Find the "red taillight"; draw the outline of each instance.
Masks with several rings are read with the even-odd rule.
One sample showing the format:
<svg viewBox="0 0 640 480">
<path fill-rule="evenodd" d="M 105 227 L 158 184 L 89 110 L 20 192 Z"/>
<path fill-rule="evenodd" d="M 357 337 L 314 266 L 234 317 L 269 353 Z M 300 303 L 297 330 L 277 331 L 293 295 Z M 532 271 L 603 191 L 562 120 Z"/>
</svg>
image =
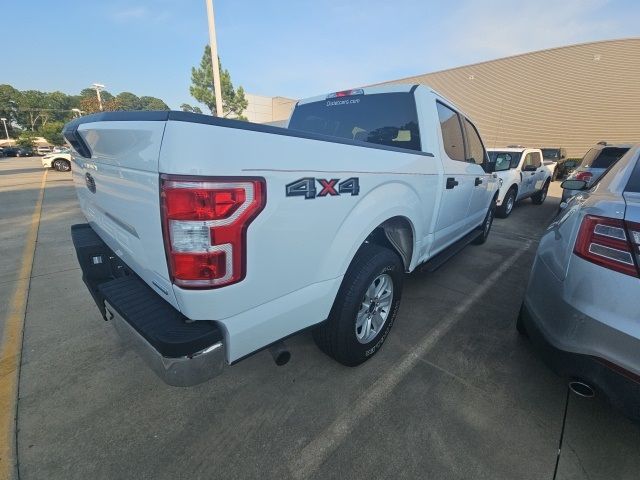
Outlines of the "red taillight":
<svg viewBox="0 0 640 480">
<path fill-rule="evenodd" d="M 640 254 L 640 226 L 636 224 L 617 219 L 588 215 L 583 218 L 574 247 L 574 253 L 585 260 L 622 273 L 636 277 L 640 276 L 638 265 Z"/>
<path fill-rule="evenodd" d="M 165 240 L 170 274 L 174 284 L 184 288 L 215 288 L 235 283 L 243 279 L 246 273 L 246 229 L 266 204 L 265 179 L 251 178 L 206 178 L 171 176 L 163 175 L 161 181 L 161 199 Z"/>
<path fill-rule="evenodd" d="M 575 179 L 577 180 L 581 180 L 586 182 L 590 182 L 593 176 L 594 175 L 590 172 L 586 171 L 581 171 L 577 173 L 576 172 Z"/>
</svg>

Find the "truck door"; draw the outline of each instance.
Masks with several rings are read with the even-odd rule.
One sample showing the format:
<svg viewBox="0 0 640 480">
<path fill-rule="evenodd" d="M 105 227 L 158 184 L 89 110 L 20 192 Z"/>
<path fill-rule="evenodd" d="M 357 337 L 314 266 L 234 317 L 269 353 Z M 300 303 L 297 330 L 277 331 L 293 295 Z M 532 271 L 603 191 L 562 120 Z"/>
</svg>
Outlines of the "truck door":
<svg viewBox="0 0 640 480">
<path fill-rule="evenodd" d="M 528 196 L 534 193 L 537 179 L 537 171 L 540 166 L 536 164 L 536 159 L 533 152 L 526 153 L 522 162 L 521 169 L 522 180 L 518 197 L 520 198 Z"/>
<path fill-rule="evenodd" d="M 436 223 L 432 254 L 436 253 L 455 241 L 465 233 L 468 221 L 467 214 L 473 191 L 478 166 L 466 161 L 466 155 L 462 121 L 460 115 L 452 108 L 437 100 L 436 104 L 441 134 L 440 155 L 442 160 L 444 173 L 442 189 L 442 197 Z"/>
<path fill-rule="evenodd" d="M 467 217 L 469 223 L 468 228 L 470 229 L 482 223 L 488 210 L 492 189 L 491 179 L 491 175 L 486 173 L 482 165 L 488 164 L 487 154 L 479 134 L 475 126 L 466 118 L 464 118 L 464 125 L 467 149 L 467 161 L 470 165 L 470 170 L 473 175 L 473 188 Z"/>
</svg>

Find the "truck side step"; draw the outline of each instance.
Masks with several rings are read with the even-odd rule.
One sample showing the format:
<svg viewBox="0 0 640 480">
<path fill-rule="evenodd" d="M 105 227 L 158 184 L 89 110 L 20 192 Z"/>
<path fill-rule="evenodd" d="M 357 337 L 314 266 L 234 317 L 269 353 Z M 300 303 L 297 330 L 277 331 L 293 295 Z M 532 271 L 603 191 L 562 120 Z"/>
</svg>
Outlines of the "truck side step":
<svg viewBox="0 0 640 480">
<path fill-rule="evenodd" d="M 483 234 L 482 230 L 475 229 L 427 261 L 420 267 L 420 271 L 433 272 L 435 271 L 450 259 L 453 257 L 479 236 Z"/>
</svg>

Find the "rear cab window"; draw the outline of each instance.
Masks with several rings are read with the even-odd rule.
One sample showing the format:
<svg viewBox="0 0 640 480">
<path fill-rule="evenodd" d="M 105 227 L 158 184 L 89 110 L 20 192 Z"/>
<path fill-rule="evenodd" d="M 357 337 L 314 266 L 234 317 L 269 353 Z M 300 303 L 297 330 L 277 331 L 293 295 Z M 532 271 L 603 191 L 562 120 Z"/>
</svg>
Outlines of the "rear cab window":
<svg viewBox="0 0 640 480">
<path fill-rule="evenodd" d="M 393 147 L 417 151 L 421 151 L 421 145 L 417 113 L 414 94 L 409 92 L 393 92 L 378 94 L 362 94 L 328 97 L 324 100 L 298 105 L 293 111 L 288 128 L 294 130 Z"/>
</svg>

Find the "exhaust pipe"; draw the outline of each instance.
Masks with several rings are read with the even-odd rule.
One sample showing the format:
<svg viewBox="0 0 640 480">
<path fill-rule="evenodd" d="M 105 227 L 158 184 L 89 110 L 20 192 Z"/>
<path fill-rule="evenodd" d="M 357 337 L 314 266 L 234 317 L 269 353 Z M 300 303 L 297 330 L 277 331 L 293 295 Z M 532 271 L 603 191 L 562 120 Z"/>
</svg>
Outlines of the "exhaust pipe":
<svg viewBox="0 0 640 480">
<path fill-rule="evenodd" d="M 595 392 L 592 386 L 586 383 L 579 380 L 571 380 L 568 385 L 570 390 L 575 394 L 581 397 L 586 398 L 592 398 L 595 396 Z"/>
<path fill-rule="evenodd" d="M 278 366 L 282 366 L 288 363 L 291 357 L 291 355 L 287 347 L 283 341 L 279 341 L 268 347 L 268 348 L 271 355 L 274 361 Z"/>
</svg>

